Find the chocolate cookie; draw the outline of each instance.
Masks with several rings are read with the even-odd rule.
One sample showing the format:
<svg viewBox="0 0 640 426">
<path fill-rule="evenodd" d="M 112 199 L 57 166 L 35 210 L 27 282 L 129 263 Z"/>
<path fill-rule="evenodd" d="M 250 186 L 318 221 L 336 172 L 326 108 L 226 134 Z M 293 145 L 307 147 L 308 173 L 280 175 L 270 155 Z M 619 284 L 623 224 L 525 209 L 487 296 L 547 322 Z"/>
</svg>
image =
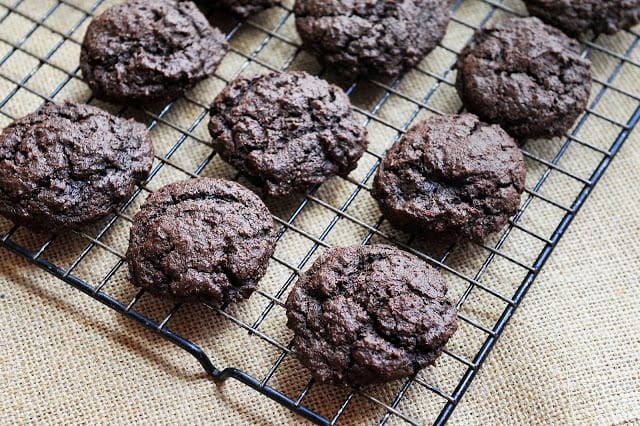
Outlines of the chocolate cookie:
<svg viewBox="0 0 640 426">
<path fill-rule="evenodd" d="M 288 325 L 295 333 L 294 342 L 296 354 L 302 364 L 310 370 L 317 381 L 331 384 L 360 385 L 385 382 L 408 376 L 435 362 L 442 352 L 444 346 L 457 329 L 457 316 L 455 306 L 446 298 L 447 286 L 439 272 L 417 257 L 388 245 L 371 245 L 329 249 L 313 263 L 310 269 L 302 274 L 290 294 L 286 303 Z"/>
<path fill-rule="evenodd" d="M 134 285 L 144 288 L 154 294 L 180 301 L 203 301 L 219 307 L 229 302 L 236 302 L 248 298 L 254 291 L 266 271 L 269 258 L 274 251 L 275 242 L 271 215 L 259 197 L 238 183 L 214 178 L 199 178 L 169 184 L 148 197 L 135 217 L 130 232 L 130 240 L 127 256 L 130 276 Z"/>
<path fill-rule="evenodd" d="M 640 22 L 640 0 L 525 0 L 529 13 L 540 18 L 546 22 L 561 29 L 568 34 L 576 36 L 589 30 L 599 33 L 613 34 L 623 29 L 628 29 Z"/>
<path fill-rule="evenodd" d="M 137 122 L 116 117 L 96 107 L 67 103 L 60 105 L 49 103 L 33 113 L 13 122 L 0 135 L 0 213 L 14 222 L 42 232 L 58 232 L 65 229 L 75 229 L 97 221 L 111 212 L 131 195 L 136 184 L 147 178 L 153 161 L 153 148 L 149 134 L 145 126 Z"/>
<path fill-rule="evenodd" d="M 296 27 L 305 47 L 317 56 L 328 66 L 348 76 L 377 74 L 393 77 L 397 76 L 407 69 L 418 64 L 443 38 L 449 19 L 449 0 L 443 0 L 351 1 L 337 0 L 297 0 L 294 9 L 296 17 Z"/>
<path fill-rule="evenodd" d="M 511 18 L 479 30 L 458 57 L 456 88 L 466 108 L 486 121 L 499 124 L 513 136 L 520 140 L 560 136 L 572 126 L 576 119 L 586 108 L 591 85 L 590 62 L 580 56 L 579 42 L 568 37 L 559 30 L 544 24 L 537 17 L 524 18 Z"/>
<path fill-rule="evenodd" d="M 200 3 L 211 3 L 216 6 L 223 8 L 234 14 L 244 18 L 250 15 L 280 4 L 281 0 L 200 0 Z"/>
<path fill-rule="evenodd" d="M 519 209 L 521 194 L 524 188 L 526 172 L 523 156 L 512 138 L 497 125 L 489 125 L 480 121 L 472 114 L 434 116 L 413 126 L 396 145 L 391 148 L 382 162 L 374 179 L 372 195 L 377 201 L 385 217 L 395 226 L 412 233 L 481 240 L 490 233 L 500 230 Z"/>
<path fill-rule="evenodd" d="M 230 83 L 216 98 L 211 107 L 209 129 L 215 150 L 228 162 L 247 175 L 265 184 L 265 190 L 269 195 L 280 196 L 303 191 L 335 175 L 345 176 L 355 168 L 366 147 L 366 130 L 359 122 L 351 106 L 348 98 L 340 88 L 316 77 L 299 72 L 274 73 L 248 78 L 239 78 Z"/>
<path fill-rule="evenodd" d="M 165 0 L 130 0 L 107 10 L 92 21 L 87 30 L 82 44 L 80 62 L 83 78 L 97 97 L 116 102 L 170 100 L 179 97 L 198 82 L 211 75 L 226 52 L 227 44 L 224 35 L 217 29 L 212 27 L 191 0 L 178 3 Z"/>
</svg>

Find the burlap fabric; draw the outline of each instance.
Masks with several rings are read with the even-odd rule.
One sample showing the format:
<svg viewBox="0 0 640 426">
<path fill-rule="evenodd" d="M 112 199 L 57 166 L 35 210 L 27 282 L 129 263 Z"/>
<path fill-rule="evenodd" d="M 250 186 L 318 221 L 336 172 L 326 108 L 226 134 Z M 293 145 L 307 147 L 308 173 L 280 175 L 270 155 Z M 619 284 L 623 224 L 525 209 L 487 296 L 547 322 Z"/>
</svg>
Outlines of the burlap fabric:
<svg viewBox="0 0 640 426">
<path fill-rule="evenodd" d="M 605 424 L 640 423 L 640 284 L 637 276 L 640 259 L 637 168 L 640 164 L 640 131 L 636 129 L 546 265 L 450 421 L 454 424 Z M 300 423 L 301 418 L 233 380 L 217 388 L 191 356 L 3 249 L 0 256 L 0 424 L 48 423 L 183 424 L 199 423 L 244 424 Z M 254 24 L 241 27 L 231 41 L 234 50 L 227 55 L 216 77 L 206 80 L 164 114 L 160 106 L 143 111 L 128 108 L 124 113 L 151 124 L 160 113 L 152 132 L 158 157 L 170 158 L 131 206 L 79 263 L 73 263 L 106 221 L 85 231 L 86 236 L 73 234 L 56 238 L 41 255 L 95 286 L 116 267 L 102 290 L 127 303 L 137 292 L 129 284 L 119 256 L 126 250 L 129 221 L 148 191 L 190 175 L 210 154 L 203 107 L 237 73 L 263 72 L 260 61 L 276 68 L 319 70 L 318 64 L 287 41 L 297 41 L 291 18 L 281 23 L 286 10 L 276 9 L 253 18 Z M 10 55 L 0 66 L 0 99 L 11 98 L 1 107 L 0 126 L 33 110 L 42 102 L 41 92 L 57 99 L 88 100 L 90 92 L 75 76 L 80 41 L 88 23 L 74 6 L 88 11 L 95 2 L 77 0 L 58 5 L 57 1 L 24 0 L 5 18 L 6 8 L 0 6 L 0 58 Z M 443 83 L 420 111 L 414 101 L 425 97 L 439 76 L 453 82 L 453 73 L 444 74 L 456 55 L 440 47 L 420 65 L 428 73 L 410 72 L 369 123 L 371 146 L 350 181 L 335 179 L 322 186 L 282 238 L 261 290 L 273 297 L 292 274 L 286 264 L 297 266 L 317 239 L 337 214 L 327 206 L 341 207 L 356 188 L 352 181 L 362 181 L 377 158 L 417 111 L 418 119 L 434 111 L 455 112 L 461 105 L 451 86 Z M 276 347 L 202 306 L 182 306 L 167 326 L 203 347 L 217 367 L 239 367 L 262 380 L 280 354 Z M 623 55 L 630 49 L 632 63 L 623 63 L 611 85 L 630 91 L 636 98 L 608 89 L 576 137 L 606 150 L 622 129 L 601 116 L 625 123 L 638 106 L 640 91 L 640 52 L 631 33 L 597 39 L 611 53 L 595 48 L 589 52 L 597 79 L 605 81 L 621 62 L 612 54 Z M 380 213 L 364 189 L 323 240 L 329 245 L 358 243 L 368 235 L 366 224 L 375 225 Z M 464 23 L 478 25 L 492 8 L 487 2 L 466 0 L 457 11 L 442 45 L 456 52 L 472 32 Z M 478 280 L 496 293 L 511 296 L 528 271 L 508 259 L 498 255 Z M 506 306 L 504 300 L 476 287 L 460 309 L 464 316 L 490 329 Z M 436 416 L 444 401 L 415 383 L 397 407 L 404 415 L 429 424 Z M 550 238 L 564 211 L 539 199 L 533 199 L 519 223 L 533 232 Z M 588 179 L 603 155 L 574 141 L 558 163 L 563 170 Z M 287 356 L 268 384 L 296 398 L 310 378 L 292 357 Z M 464 365 L 445 355 L 437 366 L 423 371 L 419 378 L 451 394 L 464 371 Z M 446 265 L 473 278 L 490 252 L 485 248 L 464 244 L 455 248 Z M 570 205 L 583 184 L 555 170 L 538 192 L 561 204 Z M 317 384 L 302 403 L 331 418 L 349 392 Z M 542 248 L 540 241 L 515 229 L 500 251 L 530 266 Z M 450 352 L 472 359 L 487 335 L 464 321 L 449 346 Z M 340 424 L 376 423 L 385 409 L 357 395 L 348 405 Z M 257 329 L 274 341 L 286 346 L 292 334 L 284 327 L 284 310 L 276 304 Z M 233 317 L 251 325 L 269 304 L 270 298 L 256 294 L 249 302 L 228 309 Z M 360 83 L 351 98 L 362 111 L 371 111 L 385 93 L 379 84 Z M 159 322 L 169 311 L 172 305 L 145 295 L 133 308 Z M 564 140 L 529 142 L 524 149 L 533 156 L 552 161 Z M 381 231 L 436 258 L 447 248 L 414 241 L 382 224 Z M 364 389 L 366 393 L 389 405 L 403 383 Z M 46 238 L 20 229 L 10 240 L 36 251 Z M 202 175 L 234 178 L 236 172 L 216 158 L 203 168 Z M 302 199 L 268 205 L 278 217 L 288 219 Z M 460 298 L 469 284 L 453 272 L 446 272 L 453 298 Z M 547 168 L 539 161 L 529 158 L 528 188 L 532 188 Z M 246 57 L 264 41 L 264 28 L 275 29 L 282 38 L 272 38 L 245 69 Z M 523 12 L 521 2 L 505 2 L 507 7 Z M 43 16 L 48 27 L 30 31 Z M 0 219 L 0 232 L 7 232 L 12 224 Z M 218 23 L 227 31 L 235 25 L 224 19 Z M 117 113 L 118 106 L 92 102 Z M 508 13 L 498 10 L 491 19 L 499 19 Z M 592 101 L 603 86 L 595 83 Z M 14 7 L 15 1 L 0 0 L 0 4 Z M 394 415 L 389 423 L 402 423 Z M 72 35 L 67 41 L 59 33 Z M 179 140 L 176 152 L 169 151 Z"/>
</svg>

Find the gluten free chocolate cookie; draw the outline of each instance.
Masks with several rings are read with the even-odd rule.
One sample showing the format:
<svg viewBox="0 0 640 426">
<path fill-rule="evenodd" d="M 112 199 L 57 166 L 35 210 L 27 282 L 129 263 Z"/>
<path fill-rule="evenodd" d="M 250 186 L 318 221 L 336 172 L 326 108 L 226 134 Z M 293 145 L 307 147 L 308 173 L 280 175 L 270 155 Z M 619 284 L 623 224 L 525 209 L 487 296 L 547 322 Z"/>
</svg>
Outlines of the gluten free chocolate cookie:
<svg viewBox="0 0 640 426">
<path fill-rule="evenodd" d="M 304 45 L 308 49 L 329 67 L 347 76 L 372 75 L 397 76 L 407 69 L 417 65 L 437 44 L 443 38 L 449 19 L 449 0 L 443 0 L 352 1 L 336 0 L 297 0 L 295 4 L 296 26 Z"/>
<path fill-rule="evenodd" d="M 591 84 L 590 62 L 580 56 L 580 47 L 577 41 L 568 37 L 558 29 L 542 23 L 537 17 L 511 18 L 479 30 L 460 54 L 457 63 L 456 88 L 466 108 L 486 121 L 499 124 L 513 136 L 521 141 L 531 138 L 545 138 L 563 135 L 573 124 L 578 116 L 585 110 L 589 96 Z"/>
<path fill-rule="evenodd" d="M 326 251 L 299 277 L 286 302 L 288 325 L 295 333 L 294 342 L 296 355 L 319 382 L 354 386 L 385 382 L 408 376 L 435 362 L 442 352 L 444 346 L 457 329 L 457 316 L 455 306 L 446 298 L 447 286 L 439 272 L 417 257 L 388 245 L 337 247 Z"/>
<path fill-rule="evenodd" d="M 170 100 L 179 97 L 198 82 L 211 75 L 227 51 L 227 45 L 224 35 L 217 29 L 212 27 L 192 1 L 185 1 L 177 3 L 166 0 L 132 0 L 110 8 L 93 20 L 88 28 L 82 44 L 80 62 L 83 78 L 97 97 L 116 102 Z"/>
<path fill-rule="evenodd" d="M 217 307 L 248 298 L 257 287 L 267 268 L 268 261 L 275 248 L 272 217 L 258 196 L 238 183 L 214 178 L 199 178 L 167 185 L 148 197 L 135 217 L 130 232 L 130 244 L 126 255 L 132 283 L 154 294 L 180 301 L 197 302 L 207 302 Z"/>
<path fill-rule="evenodd" d="M 153 160 L 153 148 L 149 134 L 145 126 L 137 122 L 116 117 L 96 107 L 67 103 L 59 105 L 48 103 L 34 113 L 13 122 L 0 135 L 0 213 L 15 222 L 38 231 L 56 232 L 70 228 L 75 229 L 94 222 L 107 215 L 130 196 L 137 184 L 148 176 Z"/>
<path fill-rule="evenodd" d="M 392 225 L 412 233 L 481 240 L 491 233 L 501 230 L 510 217 L 518 211 L 526 177 L 525 164 L 521 153 L 513 139 L 500 126 L 483 123 L 473 114 L 435 116 L 419 123 L 410 129 L 399 142 L 390 149 L 381 164 L 374 180 L 372 195 L 377 201 L 384 215 Z"/>
<path fill-rule="evenodd" d="M 304 72 L 269 73 L 249 78 L 241 77 L 230 83 L 216 98 L 211 107 L 209 128 L 215 150 L 228 162 L 248 176 L 264 184 L 266 193 L 275 197 L 303 191 L 335 175 L 345 176 L 355 168 L 366 147 L 366 131 L 354 113 L 348 98 L 340 88 Z"/>
<path fill-rule="evenodd" d="M 613 34 L 623 29 L 628 29 L 640 22 L 640 0 L 525 0 L 529 13 L 540 18 L 546 22 L 561 29 L 568 34 L 576 36 L 589 30 L 599 33 Z"/>
</svg>

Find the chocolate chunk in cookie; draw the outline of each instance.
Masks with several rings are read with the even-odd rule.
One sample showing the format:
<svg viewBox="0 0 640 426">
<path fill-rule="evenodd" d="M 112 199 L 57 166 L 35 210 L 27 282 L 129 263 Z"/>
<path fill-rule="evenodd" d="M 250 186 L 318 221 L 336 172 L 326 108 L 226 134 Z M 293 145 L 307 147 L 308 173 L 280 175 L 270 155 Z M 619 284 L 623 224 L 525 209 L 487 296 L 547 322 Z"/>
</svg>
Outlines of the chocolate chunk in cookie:
<svg viewBox="0 0 640 426">
<path fill-rule="evenodd" d="M 589 30 L 599 33 L 613 34 L 623 29 L 628 29 L 640 22 L 640 0 L 525 0 L 529 13 L 540 18 L 547 23 L 559 28 L 568 34 L 576 36 Z"/>
<path fill-rule="evenodd" d="M 149 134 L 145 126 L 137 122 L 116 117 L 96 107 L 67 103 L 60 105 L 49 103 L 33 113 L 13 122 L 0 135 L 0 213 L 15 222 L 41 232 L 58 232 L 68 228 L 75 229 L 97 221 L 114 210 L 131 195 L 136 185 L 147 177 L 153 161 L 153 148 Z"/>
<path fill-rule="evenodd" d="M 296 26 L 304 45 L 308 49 L 328 66 L 347 76 L 366 75 L 381 75 L 393 77 L 418 64 L 443 38 L 449 19 L 449 0 L 350 1 L 338 0 L 297 0 L 295 4 Z"/>
<path fill-rule="evenodd" d="M 82 44 L 80 62 L 83 78 L 97 97 L 117 102 L 171 100 L 179 97 L 198 82 L 211 75 L 227 51 L 227 45 L 224 35 L 217 29 L 212 27 L 192 1 L 185 1 L 177 3 L 166 0 L 132 0 L 110 8 L 93 20 L 88 28 Z"/>
<path fill-rule="evenodd" d="M 486 121 L 499 124 L 513 136 L 521 141 L 530 138 L 543 138 L 560 136 L 572 126 L 576 119 L 586 108 L 591 85 L 590 62 L 580 56 L 579 42 L 568 37 L 558 29 L 544 24 L 537 18 L 511 18 L 479 30 L 460 54 L 457 63 L 456 88 L 466 108 Z"/>
<path fill-rule="evenodd" d="M 489 234 L 500 230 L 518 210 L 526 176 L 525 164 L 521 153 L 513 139 L 497 125 L 489 125 L 480 121 L 472 114 L 434 116 L 413 126 L 397 144 L 390 149 L 381 164 L 374 180 L 372 195 L 377 201 L 384 215 L 392 225 L 412 233 L 475 240 L 482 240 Z"/>
<path fill-rule="evenodd" d="M 212 4 L 213 6 L 222 8 L 240 17 L 245 18 L 252 14 L 259 12 L 280 4 L 281 0 L 199 0 L 198 2 L 203 5 L 208 4 Z"/>
<path fill-rule="evenodd" d="M 302 274 L 290 294 L 286 303 L 288 326 L 295 332 L 294 343 L 296 355 L 319 382 L 354 386 L 385 382 L 408 376 L 435 362 L 442 352 L 444 346 L 457 329 L 457 316 L 455 307 L 446 297 L 447 285 L 439 272 L 417 257 L 388 245 L 371 245 L 329 249 L 314 262 L 310 269 Z"/>
<path fill-rule="evenodd" d="M 269 74 L 247 78 L 241 77 L 230 83 L 216 98 L 211 107 L 209 129 L 215 150 L 228 162 L 248 176 L 264 184 L 266 193 L 275 197 L 297 192 L 302 192 L 334 175 L 345 176 L 355 168 L 366 147 L 366 130 L 359 122 L 352 108 L 348 98 L 340 88 L 304 72 L 287 72 Z"/>
<path fill-rule="evenodd" d="M 268 261 L 275 248 L 272 217 L 258 196 L 238 183 L 215 178 L 198 178 L 167 185 L 148 197 L 133 221 L 127 254 L 130 276 L 133 284 L 143 288 L 154 294 L 179 301 L 206 302 L 218 307 L 230 302 L 237 302 L 248 298 L 256 289 L 259 281 L 266 272 Z"/>
</svg>

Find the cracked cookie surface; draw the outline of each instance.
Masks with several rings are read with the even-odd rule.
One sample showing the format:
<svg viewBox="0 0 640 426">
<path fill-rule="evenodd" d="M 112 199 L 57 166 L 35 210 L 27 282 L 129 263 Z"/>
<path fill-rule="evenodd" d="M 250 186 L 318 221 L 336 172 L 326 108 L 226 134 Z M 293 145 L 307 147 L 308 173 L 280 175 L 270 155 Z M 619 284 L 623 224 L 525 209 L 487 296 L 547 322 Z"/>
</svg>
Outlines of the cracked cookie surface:
<svg viewBox="0 0 640 426">
<path fill-rule="evenodd" d="M 269 258 L 275 249 L 272 218 L 268 210 L 257 195 L 238 183 L 221 179 L 207 178 L 197 178 L 191 180 L 171 183 L 149 196 L 134 219 L 130 232 L 130 240 L 127 255 L 130 276 L 134 285 L 147 289 L 151 293 L 179 301 L 196 302 L 207 302 L 216 307 L 246 299 L 254 292 L 266 271 Z"/>
<path fill-rule="evenodd" d="M 134 121 L 116 117 L 96 107 L 68 102 L 64 104 L 48 103 L 35 112 L 11 123 L 0 135 L 0 213 L 14 222 L 42 232 L 56 232 L 66 229 L 75 229 L 96 221 L 107 215 L 130 196 L 136 185 L 147 177 L 153 161 L 153 148 L 149 133 L 144 125 Z"/>
<path fill-rule="evenodd" d="M 366 147 L 366 130 L 360 123 L 352 108 L 348 98 L 341 89 L 307 73 L 297 72 L 273 73 L 247 78 L 241 77 L 230 83 L 216 98 L 211 106 L 209 128 L 214 148 L 224 160 L 263 185 L 266 193 L 273 196 L 281 196 L 296 192 L 301 192 L 335 175 L 345 176 L 355 168 Z"/>
<path fill-rule="evenodd" d="M 591 85 L 590 62 L 580 56 L 580 47 L 577 41 L 568 37 L 558 29 L 542 23 L 537 17 L 523 18 L 510 18 L 488 27 L 479 30 L 458 57 L 456 88 L 466 108 L 486 121 L 499 124 L 520 142 L 530 138 L 544 138 L 560 136 L 572 126 L 576 119 L 586 108 Z"/>
<path fill-rule="evenodd" d="M 514 140 L 497 125 L 491 125 L 481 122 L 474 114 L 434 116 L 413 126 L 389 151 L 381 163 L 373 183 L 372 195 L 377 201 L 384 215 L 392 225 L 412 233 L 481 240 L 491 233 L 502 229 L 510 217 L 518 211 L 526 175 L 524 159 Z"/>
<path fill-rule="evenodd" d="M 305 46 L 328 66 L 347 76 L 366 75 L 381 75 L 393 77 L 418 64 L 437 44 L 443 38 L 449 19 L 449 2 L 445 0 L 399 0 L 395 1 L 343 0 L 297 0 L 295 4 L 296 26 Z"/>
<path fill-rule="evenodd" d="M 441 274 L 418 257 L 388 245 L 372 245 L 335 248 L 329 249 L 319 257 L 307 271 L 300 275 L 286 302 L 288 325 L 295 333 L 294 344 L 297 357 L 319 382 L 354 386 L 385 382 L 408 376 L 431 364 L 439 357 L 445 344 L 457 329 L 457 314 L 452 302 L 446 298 L 447 286 Z"/>
<path fill-rule="evenodd" d="M 568 34 L 576 36 L 591 29 L 596 33 L 613 34 L 623 29 L 628 29 L 640 22 L 640 0 L 525 0 L 529 13 L 540 18 L 544 21 L 559 28 Z"/>
<path fill-rule="evenodd" d="M 97 97 L 116 102 L 170 100 L 177 98 L 201 80 L 211 75 L 227 51 L 227 45 L 224 35 L 216 28 L 212 27 L 192 1 L 176 3 L 165 0 L 133 0 L 110 8 L 93 20 L 88 28 L 82 44 L 80 62 L 83 78 Z"/>
</svg>

